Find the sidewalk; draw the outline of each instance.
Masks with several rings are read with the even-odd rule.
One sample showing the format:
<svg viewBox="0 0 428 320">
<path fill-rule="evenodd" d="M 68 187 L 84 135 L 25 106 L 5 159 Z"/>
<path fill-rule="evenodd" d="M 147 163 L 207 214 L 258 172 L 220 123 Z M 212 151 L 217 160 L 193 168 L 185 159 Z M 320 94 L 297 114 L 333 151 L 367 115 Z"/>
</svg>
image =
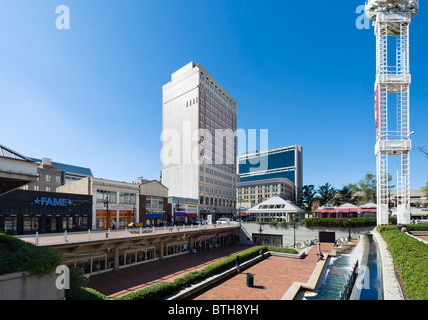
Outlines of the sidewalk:
<svg viewBox="0 0 428 320">
<path fill-rule="evenodd" d="M 189 298 L 195 300 L 280 300 L 286 291 L 289 289 L 293 282 L 301 282 L 306 283 L 311 276 L 317 264 L 317 255 L 318 251 L 317 246 L 313 246 L 309 251 L 306 257 L 302 259 L 295 259 L 271 256 L 260 262 L 244 270 L 240 273 L 208 289 L 203 292 Z M 254 287 L 247 287 L 246 282 L 246 277 L 248 273 L 254 274 Z M 321 250 L 325 253 L 330 252 L 333 246 L 333 243 L 321 243 Z"/>
<path fill-rule="evenodd" d="M 317 263 L 317 247 L 313 246 L 304 259 L 294 259 L 271 256 L 263 261 L 244 270 L 242 272 L 197 296 L 194 300 L 232 300 L 237 299 L 268 300 L 280 300 L 294 281 L 307 282 L 311 275 Z M 205 251 L 195 254 L 191 253 L 178 256 L 102 274 L 91 276 L 88 286 L 95 289 L 111 298 L 120 296 L 160 282 L 169 282 L 190 272 L 200 270 L 214 262 L 243 251 L 248 250 L 251 246 L 239 245 L 229 245 L 218 248 L 213 248 L 209 251 Z M 254 273 L 254 287 L 249 289 L 246 285 L 246 276 L 247 272 Z M 322 243 L 321 250 L 326 252 L 331 251 L 333 244 L 327 243 Z"/>
<path fill-rule="evenodd" d="M 181 277 L 190 272 L 200 270 L 210 264 L 240 252 L 248 250 L 252 246 L 240 245 L 227 245 L 217 248 L 213 248 L 196 253 L 190 253 L 152 262 L 126 268 L 114 271 L 91 276 L 88 286 L 102 293 L 110 298 L 114 298 L 143 288 L 161 282 L 171 282 L 175 279 Z"/>
</svg>

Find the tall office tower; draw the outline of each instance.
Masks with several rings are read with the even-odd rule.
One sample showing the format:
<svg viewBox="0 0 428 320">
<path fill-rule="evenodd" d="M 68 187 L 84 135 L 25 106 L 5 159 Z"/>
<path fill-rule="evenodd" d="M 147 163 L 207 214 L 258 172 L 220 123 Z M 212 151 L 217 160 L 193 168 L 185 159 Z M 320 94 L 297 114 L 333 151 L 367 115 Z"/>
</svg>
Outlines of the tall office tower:
<svg viewBox="0 0 428 320">
<path fill-rule="evenodd" d="M 300 198 L 301 190 L 303 186 L 303 152 L 301 144 L 262 151 L 251 152 L 240 155 L 238 161 L 240 181 L 238 185 L 238 200 L 240 195 L 242 200 L 246 200 L 246 191 L 254 191 L 254 197 L 249 199 L 257 203 L 261 202 L 258 198 L 262 200 L 276 193 L 280 195 L 284 195 L 292 201 L 298 202 Z M 295 193 L 290 198 L 290 192 Z"/>
<path fill-rule="evenodd" d="M 236 108 L 237 102 L 201 65 L 191 62 L 172 74 L 170 82 L 163 86 L 163 110 L 162 114 L 163 128 L 161 139 L 162 143 L 162 182 L 169 190 L 169 196 L 198 199 L 200 217 L 205 219 L 210 217 L 216 219 L 223 216 L 233 216 L 235 212 L 237 175 L 236 174 Z"/>
<path fill-rule="evenodd" d="M 411 81 L 409 58 L 409 26 L 413 17 L 419 12 L 419 0 L 369 0 L 366 4 L 366 16 L 374 21 L 376 40 L 376 68 L 375 95 L 376 139 L 375 153 L 377 158 L 377 225 L 388 224 L 388 155 L 396 156 L 398 161 L 397 188 L 398 192 L 397 201 L 397 223 L 402 224 L 410 224 L 410 154 L 411 148 L 409 106 L 409 92 Z"/>
</svg>

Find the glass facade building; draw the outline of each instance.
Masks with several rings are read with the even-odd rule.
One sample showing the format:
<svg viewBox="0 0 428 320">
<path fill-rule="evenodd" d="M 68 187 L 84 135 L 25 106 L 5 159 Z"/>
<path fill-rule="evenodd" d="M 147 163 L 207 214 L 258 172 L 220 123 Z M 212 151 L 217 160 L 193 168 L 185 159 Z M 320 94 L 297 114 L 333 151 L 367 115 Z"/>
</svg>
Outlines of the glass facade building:
<svg viewBox="0 0 428 320">
<path fill-rule="evenodd" d="M 240 184 L 244 183 L 259 182 L 262 180 L 281 178 L 285 178 L 292 182 L 296 187 L 296 200 L 300 199 L 299 198 L 303 182 L 302 157 L 302 145 L 291 146 L 263 151 L 257 151 L 244 154 L 240 156 L 238 160 L 239 162 L 238 167 L 240 179 Z"/>
</svg>

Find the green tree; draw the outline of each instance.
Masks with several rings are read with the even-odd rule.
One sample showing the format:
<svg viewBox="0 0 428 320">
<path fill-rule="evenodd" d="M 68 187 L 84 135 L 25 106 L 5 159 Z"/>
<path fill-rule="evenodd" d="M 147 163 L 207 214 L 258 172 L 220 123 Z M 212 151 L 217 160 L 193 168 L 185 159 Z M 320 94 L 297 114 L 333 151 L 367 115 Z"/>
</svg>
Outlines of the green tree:
<svg viewBox="0 0 428 320">
<path fill-rule="evenodd" d="M 355 196 L 354 192 L 356 188 L 349 184 L 338 190 L 337 189 L 337 194 L 335 198 L 335 203 L 336 205 L 340 205 L 346 203 L 350 203 L 355 204 L 359 201 L 359 197 Z"/>
<path fill-rule="evenodd" d="M 328 183 L 325 183 L 327 184 L 318 187 L 316 191 L 319 196 L 318 198 L 317 198 L 320 203 L 321 206 L 330 202 L 335 196 L 336 190 L 333 186 Z"/>
<path fill-rule="evenodd" d="M 427 197 L 428 197 L 428 182 L 427 180 L 425 187 L 422 188 L 423 192 L 424 192 L 424 196 Z"/>
<path fill-rule="evenodd" d="M 364 201 L 369 202 L 376 202 L 376 185 L 377 181 L 376 180 L 376 176 L 370 173 L 367 173 L 364 178 L 358 182 L 358 189 L 364 193 L 363 198 Z"/>
<path fill-rule="evenodd" d="M 306 185 L 302 187 L 301 198 L 300 204 L 305 208 L 310 211 L 311 211 L 312 206 L 312 202 L 313 202 L 315 198 L 317 193 L 315 190 L 315 189 L 314 185 Z"/>
</svg>

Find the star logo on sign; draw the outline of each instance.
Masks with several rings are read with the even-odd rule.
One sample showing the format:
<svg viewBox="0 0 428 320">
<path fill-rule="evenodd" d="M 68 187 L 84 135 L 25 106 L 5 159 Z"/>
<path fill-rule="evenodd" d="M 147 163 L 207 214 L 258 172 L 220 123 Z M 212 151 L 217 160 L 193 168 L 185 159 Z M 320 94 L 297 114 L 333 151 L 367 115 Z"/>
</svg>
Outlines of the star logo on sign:
<svg viewBox="0 0 428 320">
<path fill-rule="evenodd" d="M 36 204 L 40 204 L 40 200 L 38 198 L 34 200 L 35 205 Z"/>
</svg>

